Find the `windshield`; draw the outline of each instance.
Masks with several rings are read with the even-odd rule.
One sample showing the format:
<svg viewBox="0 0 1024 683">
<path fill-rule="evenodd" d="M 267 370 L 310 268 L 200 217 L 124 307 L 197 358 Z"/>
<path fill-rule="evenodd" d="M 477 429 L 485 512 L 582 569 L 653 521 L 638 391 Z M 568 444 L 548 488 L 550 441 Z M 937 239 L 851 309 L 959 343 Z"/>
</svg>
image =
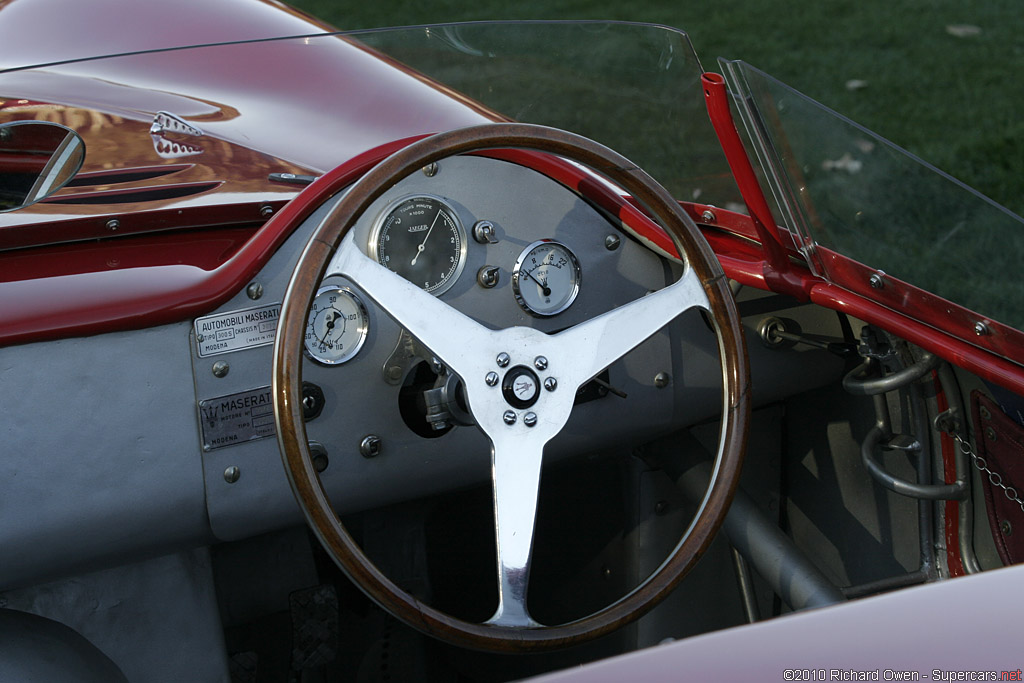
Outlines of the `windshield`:
<svg viewBox="0 0 1024 683">
<path fill-rule="evenodd" d="M 723 206 L 741 200 L 707 115 L 699 81 L 703 70 L 686 33 L 656 25 L 597 22 L 536 22 L 482 23 L 386 30 L 353 34 L 358 40 L 517 121 L 547 125 L 577 132 L 607 145 L 639 164 L 678 198 Z"/>
<path fill-rule="evenodd" d="M 819 275 L 842 284 L 851 284 L 834 256 L 838 254 L 972 310 L 1019 329 L 1024 329 L 1024 276 L 1019 265 L 1019 255 L 1024 252 L 1024 220 L 913 155 L 741 61 L 720 62 L 728 77 L 780 210 L 779 220 L 801 237 L 808 262 Z"/>
</svg>

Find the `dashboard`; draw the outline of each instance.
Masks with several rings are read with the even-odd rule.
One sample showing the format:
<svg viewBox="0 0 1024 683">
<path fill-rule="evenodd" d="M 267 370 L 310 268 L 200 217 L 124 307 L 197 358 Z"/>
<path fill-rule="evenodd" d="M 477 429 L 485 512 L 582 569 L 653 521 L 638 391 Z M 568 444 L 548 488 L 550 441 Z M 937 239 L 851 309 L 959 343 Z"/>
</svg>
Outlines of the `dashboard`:
<svg viewBox="0 0 1024 683">
<path fill-rule="evenodd" d="M 565 187 L 528 168 L 500 160 L 469 156 L 450 158 L 402 180 L 380 197 L 353 228 L 353 239 L 364 253 L 486 326 L 497 329 L 524 325 L 553 334 L 674 282 L 680 268 L 634 241 L 608 216 Z M 306 329 L 303 376 L 307 431 L 321 476 L 338 512 L 345 513 L 488 480 L 490 468 L 489 442 L 473 425 L 458 386 L 460 381 L 351 282 L 334 275 L 320 283 Z M 305 241 L 337 200 L 333 200 L 309 218 L 249 288 L 219 310 L 194 322 L 193 362 L 211 526 L 219 538 L 244 537 L 295 516 L 295 506 L 281 469 L 270 401 L 271 340 L 288 275 Z M 668 326 L 581 389 L 570 423 L 545 452 L 548 461 L 607 449 L 679 427 L 680 421 L 709 418 L 720 404 L 716 338 L 697 312 L 690 312 Z M 673 377 L 686 375 L 685 404 Z"/>
<path fill-rule="evenodd" d="M 3 383 L 18 389 L 0 393 L 4 443 L 0 466 L 5 520 L 0 539 L 10 558 L 0 569 L 0 584 L 8 587 L 127 560 L 254 535 L 304 523 L 284 471 L 275 434 L 271 390 L 274 337 L 284 294 L 296 262 L 316 229 L 340 198 L 335 196 L 308 216 L 246 285 L 216 309 L 188 321 L 4 347 Z M 489 327 L 528 326 L 549 334 L 565 329 L 674 281 L 679 267 L 633 239 L 618 222 L 564 186 L 525 166 L 486 157 L 459 157 L 441 161 L 431 173 L 417 172 L 388 190 L 352 230 L 357 245 L 368 253 L 386 218 L 412 218 L 407 198 L 435 198 L 452 214 L 438 218 L 420 258 L 426 259 L 442 219 L 460 225 L 458 258 L 465 261 L 445 278 L 437 298 Z M 306 428 L 324 485 L 339 513 L 360 511 L 489 481 L 490 445 L 459 404 L 457 381 L 350 281 L 332 278 L 318 284 L 317 291 L 349 291 L 363 306 L 358 310 L 329 304 L 313 313 L 303 354 L 303 380 L 308 383 Z M 586 384 L 565 428 L 545 449 L 545 464 L 568 458 L 627 453 L 658 435 L 717 418 L 721 399 L 716 337 L 699 312 L 683 314 L 598 376 L 605 384 Z M 758 342 L 757 327 L 768 315 L 833 338 L 844 335 L 835 312 L 747 287 L 736 296 L 747 339 L 756 404 L 763 405 L 836 380 L 844 372 L 844 361 L 813 347 L 769 348 Z M 361 330 L 352 344 L 318 350 L 342 324 L 353 314 Z M 411 231 L 414 254 L 431 228 Z M 491 238 L 475 239 L 474 226 L 490 223 Z M 578 264 L 565 271 L 554 265 L 570 253 Z"/>
</svg>

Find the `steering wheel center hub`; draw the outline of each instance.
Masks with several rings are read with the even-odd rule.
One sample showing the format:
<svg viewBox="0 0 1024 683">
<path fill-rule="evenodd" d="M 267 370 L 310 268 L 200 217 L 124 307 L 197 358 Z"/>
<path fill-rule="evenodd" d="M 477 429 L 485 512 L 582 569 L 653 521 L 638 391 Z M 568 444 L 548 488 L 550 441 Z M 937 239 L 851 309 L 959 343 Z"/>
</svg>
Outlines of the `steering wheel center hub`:
<svg viewBox="0 0 1024 683">
<path fill-rule="evenodd" d="M 514 408 L 523 409 L 533 406 L 538 400 L 540 393 L 540 382 L 538 376 L 528 367 L 520 365 L 509 369 L 502 382 L 502 392 L 507 403 Z"/>
</svg>

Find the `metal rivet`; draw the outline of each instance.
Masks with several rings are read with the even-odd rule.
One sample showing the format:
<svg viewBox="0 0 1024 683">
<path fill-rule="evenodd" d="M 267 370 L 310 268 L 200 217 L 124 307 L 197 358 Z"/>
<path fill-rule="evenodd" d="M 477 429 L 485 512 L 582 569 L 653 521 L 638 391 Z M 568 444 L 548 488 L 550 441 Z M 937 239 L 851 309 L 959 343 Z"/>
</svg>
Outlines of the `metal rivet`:
<svg viewBox="0 0 1024 683">
<path fill-rule="evenodd" d="M 517 417 L 515 412 L 511 410 L 504 411 L 503 418 L 504 422 L 508 425 L 513 425 L 516 421 Z"/>
<path fill-rule="evenodd" d="M 496 360 L 497 365 L 504 368 L 508 366 L 510 362 L 510 356 L 506 352 L 502 352 L 497 355 Z"/>
<path fill-rule="evenodd" d="M 620 245 L 621 241 L 619 237 L 615 234 L 611 234 L 606 237 L 604 242 L 606 250 L 612 251 L 616 250 Z"/>
<path fill-rule="evenodd" d="M 112 232 L 116 232 L 120 226 L 120 221 L 116 219 L 112 219 L 106 222 L 106 228 Z"/>
<path fill-rule="evenodd" d="M 321 452 L 312 454 L 312 459 L 314 467 L 317 473 L 322 473 L 329 467 L 329 458 L 325 452 Z"/>
<path fill-rule="evenodd" d="M 477 281 L 483 288 L 494 288 L 499 282 L 500 268 L 490 265 L 485 265 L 478 270 L 477 277 Z"/>
<path fill-rule="evenodd" d="M 370 434 L 366 436 L 361 442 L 359 448 L 361 455 L 366 458 L 372 458 L 378 456 L 382 450 L 382 442 L 379 436 Z"/>
<path fill-rule="evenodd" d="M 253 300 L 257 300 L 261 298 L 263 294 L 263 286 L 257 282 L 252 282 L 247 288 L 247 294 L 249 298 Z"/>
<path fill-rule="evenodd" d="M 869 284 L 871 288 L 879 290 L 884 289 L 885 285 L 884 274 L 881 270 L 875 273 L 872 273 L 869 277 Z"/>
<path fill-rule="evenodd" d="M 547 369 L 548 365 L 548 361 L 546 357 L 542 356 L 537 356 L 534 360 L 534 364 L 537 370 L 543 370 Z"/>
<path fill-rule="evenodd" d="M 660 500 L 655 503 L 654 510 L 655 514 L 659 516 L 664 515 L 668 509 L 668 505 L 667 501 Z"/>
<path fill-rule="evenodd" d="M 985 432 L 988 439 L 992 441 L 997 441 L 997 434 L 992 427 L 986 427 Z"/>
<path fill-rule="evenodd" d="M 524 416 L 524 424 L 528 427 L 532 427 L 536 425 L 538 418 L 536 414 L 532 412 L 527 412 Z"/>
<path fill-rule="evenodd" d="M 605 566 L 602 570 L 602 577 L 606 580 L 610 579 L 612 575 L 612 571 L 609 567 Z"/>
<path fill-rule="evenodd" d="M 665 372 L 659 372 L 654 379 L 654 383 L 657 388 L 663 388 L 667 386 L 670 382 L 670 375 Z"/>
<path fill-rule="evenodd" d="M 983 321 L 977 321 L 974 326 L 974 331 L 976 335 L 981 336 L 986 336 L 990 334 L 990 329 L 988 325 Z"/>
<path fill-rule="evenodd" d="M 492 387 L 497 385 L 499 378 L 498 374 L 492 371 L 487 373 L 485 377 L 485 381 L 487 385 Z"/>
<path fill-rule="evenodd" d="M 979 413 L 982 418 L 987 420 L 991 418 L 991 414 L 989 410 L 984 406 L 979 406 Z"/>
<path fill-rule="evenodd" d="M 240 469 L 236 466 L 231 466 L 226 468 L 223 475 L 226 482 L 232 484 L 238 481 L 240 477 Z"/>
<path fill-rule="evenodd" d="M 550 391 L 554 391 L 557 387 L 557 380 L 553 377 L 549 377 L 544 380 L 543 384 L 546 390 Z"/>
<path fill-rule="evenodd" d="M 230 369 L 229 364 L 225 361 L 218 361 L 213 364 L 212 368 L 212 372 L 215 377 L 221 378 L 225 377 L 228 373 Z"/>
<path fill-rule="evenodd" d="M 273 207 L 269 205 L 264 205 L 260 207 L 259 212 L 260 216 L 266 218 L 271 216 L 274 212 Z"/>
<path fill-rule="evenodd" d="M 433 162 L 425 166 L 424 166 L 422 170 L 425 176 L 430 177 L 434 177 L 438 171 L 438 164 Z"/>
<path fill-rule="evenodd" d="M 1008 536 L 1012 534 L 1012 523 L 1008 520 L 1003 520 L 1000 524 L 1000 529 L 1004 535 Z"/>
<path fill-rule="evenodd" d="M 701 217 L 704 222 L 709 223 L 713 223 L 717 221 L 716 214 L 710 209 L 705 209 L 702 213 Z"/>
</svg>

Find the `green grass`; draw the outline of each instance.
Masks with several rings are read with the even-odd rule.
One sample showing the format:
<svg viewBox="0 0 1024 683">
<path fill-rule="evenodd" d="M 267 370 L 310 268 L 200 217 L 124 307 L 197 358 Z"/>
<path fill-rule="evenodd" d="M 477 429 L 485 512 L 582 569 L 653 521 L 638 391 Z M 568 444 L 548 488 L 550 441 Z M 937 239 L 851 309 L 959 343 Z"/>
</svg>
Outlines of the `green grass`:
<svg viewBox="0 0 1024 683">
<path fill-rule="evenodd" d="M 488 19 L 612 19 L 662 23 L 686 29 L 706 68 L 717 70 L 716 56 L 745 60 L 914 153 L 1018 213 L 1024 213 L 1024 119 L 1020 112 L 1024 99 L 1024 12 L 1019 0 L 923 0 L 784 2 L 777 0 L 718 0 L 711 2 L 650 1 L 641 3 L 577 0 L 559 3 L 546 2 L 440 1 L 343 4 L 330 0 L 302 0 L 291 3 L 342 29 Z M 960 38 L 947 33 L 947 25 L 970 24 L 982 29 L 978 35 Z M 845 83 L 854 79 L 868 82 L 865 88 L 848 90 Z"/>
</svg>

